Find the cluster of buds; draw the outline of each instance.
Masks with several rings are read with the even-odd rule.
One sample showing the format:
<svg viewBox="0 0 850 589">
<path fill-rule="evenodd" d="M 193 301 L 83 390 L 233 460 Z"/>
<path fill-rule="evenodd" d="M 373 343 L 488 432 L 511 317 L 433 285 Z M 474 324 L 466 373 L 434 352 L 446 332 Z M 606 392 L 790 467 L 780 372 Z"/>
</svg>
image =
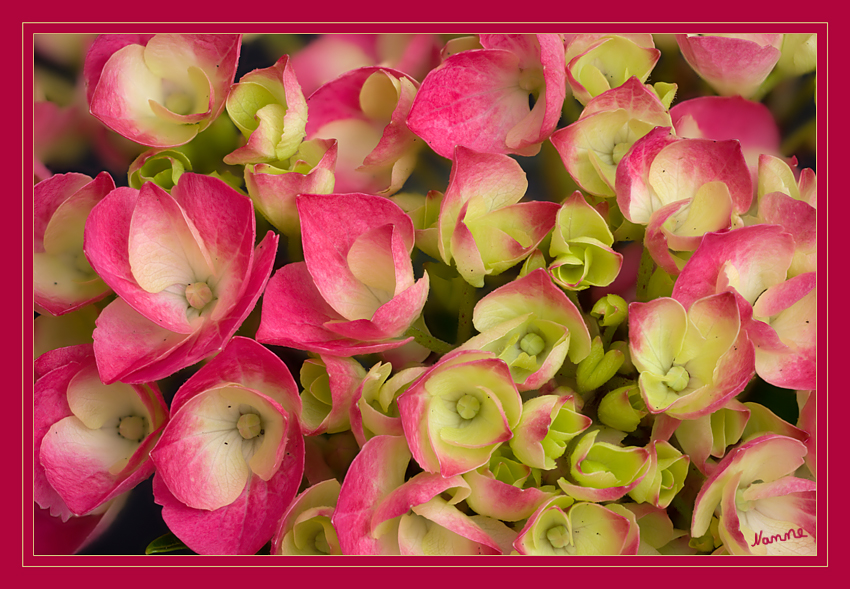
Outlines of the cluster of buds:
<svg viewBox="0 0 850 589">
<path fill-rule="evenodd" d="M 90 38 L 78 72 L 89 131 L 104 170 L 93 178 L 66 168 L 69 136 L 44 130 L 59 107 L 40 99 L 36 114 L 33 279 L 35 321 L 33 478 L 36 547 L 41 553 L 78 551 L 112 521 L 133 488 L 148 477 L 172 542 L 144 539 L 154 553 L 168 545 L 202 554 L 349 555 L 816 555 L 817 184 L 813 168 L 800 166 L 807 152 L 782 153 L 782 129 L 761 97 L 795 92 L 794 104 L 810 105 L 817 38 L 803 35 L 535 34 L 325 36 L 289 39 L 284 56 L 261 36 L 186 34 L 106 35 Z M 711 87 L 717 94 L 676 102 L 677 90 L 693 94 Z"/>
</svg>

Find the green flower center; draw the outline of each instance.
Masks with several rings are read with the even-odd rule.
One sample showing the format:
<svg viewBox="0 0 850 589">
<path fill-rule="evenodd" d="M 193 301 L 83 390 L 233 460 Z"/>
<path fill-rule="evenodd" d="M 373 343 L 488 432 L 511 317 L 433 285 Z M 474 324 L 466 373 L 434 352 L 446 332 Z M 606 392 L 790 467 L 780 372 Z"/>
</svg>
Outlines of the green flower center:
<svg viewBox="0 0 850 589">
<path fill-rule="evenodd" d="M 129 416 L 121 419 L 119 423 L 118 430 L 119 435 L 129 440 L 138 441 L 142 440 L 144 438 L 146 431 L 146 422 L 144 418 L 139 416 Z"/>
<path fill-rule="evenodd" d="M 530 356 L 533 356 L 539 353 L 544 349 L 545 345 L 543 338 L 534 333 L 529 333 L 524 336 L 520 342 L 520 347 L 524 352 Z"/>
<path fill-rule="evenodd" d="M 480 402 L 474 395 L 466 394 L 458 400 L 456 406 L 457 412 L 464 420 L 471 420 L 478 414 L 480 407 Z"/>
<path fill-rule="evenodd" d="M 213 297 L 212 291 L 206 282 L 196 282 L 187 286 L 185 292 L 186 299 L 189 305 L 195 309 L 200 310 L 204 308 L 211 301 Z"/>
<path fill-rule="evenodd" d="M 544 86 L 545 82 L 542 70 L 538 68 L 530 68 L 532 69 L 527 69 L 521 72 L 519 80 L 519 87 L 526 91 L 531 92 Z"/>
<path fill-rule="evenodd" d="M 253 413 L 246 413 L 241 416 L 237 422 L 237 428 L 243 439 L 252 439 L 262 434 L 262 424 L 259 416 Z"/>
<path fill-rule="evenodd" d="M 560 525 L 550 528 L 546 533 L 547 538 L 553 547 L 558 548 L 562 548 L 569 544 L 569 536 L 568 531 L 564 525 Z"/>
<path fill-rule="evenodd" d="M 619 163 L 622 158 L 628 151 L 631 147 L 631 144 L 623 142 L 615 144 L 612 154 L 612 160 L 615 165 Z"/>
<path fill-rule="evenodd" d="M 330 554 L 330 548 L 325 535 L 324 528 L 317 533 L 314 539 L 314 545 L 316 549 L 320 552 L 324 554 Z"/>
<path fill-rule="evenodd" d="M 680 366 L 672 366 L 665 376 L 665 381 L 667 386 L 674 391 L 679 392 L 683 390 L 687 386 L 690 379 L 690 375 L 684 367 Z"/>
<path fill-rule="evenodd" d="M 191 114 L 194 102 L 193 97 L 184 92 L 173 92 L 166 97 L 164 106 L 173 113 L 180 115 L 186 115 Z"/>
</svg>

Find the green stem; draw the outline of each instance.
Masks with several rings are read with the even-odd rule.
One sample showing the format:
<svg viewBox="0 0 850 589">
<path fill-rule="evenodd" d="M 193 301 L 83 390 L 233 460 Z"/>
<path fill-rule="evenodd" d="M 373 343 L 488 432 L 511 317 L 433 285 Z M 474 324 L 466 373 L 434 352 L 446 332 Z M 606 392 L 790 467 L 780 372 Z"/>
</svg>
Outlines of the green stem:
<svg viewBox="0 0 850 589">
<path fill-rule="evenodd" d="M 606 350 L 609 348 L 613 338 L 614 334 L 618 328 L 619 324 L 617 325 L 612 325 L 605 328 L 602 334 L 601 338 L 603 346 Z"/>
<path fill-rule="evenodd" d="M 637 302 L 647 302 L 648 298 L 648 289 L 649 281 L 652 275 L 654 267 L 654 262 L 648 249 L 645 245 L 640 260 L 636 289 Z"/>
<path fill-rule="evenodd" d="M 287 258 L 289 263 L 301 261 L 303 260 L 303 252 L 301 240 L 299 236 L 287 236 Z"/>
<path fill-rule="evenodd" d="M 455 346 L 432 336 L 414 327 L 410 327 L 404 334 L 405 337 L 413 337 L 416 342 L 417 343 L 430 350 L 439 354 L 445 354 L 453 350 Z"/>
<path fill-rule="evenodd" d="M 564 291 L 568 297 L 573 303 L 580 312 L 581 310 L 581 306 L 576 292 L 571 290 L 564 289 Z"/>
<path fill-rule="evenodd" d="M 475 288 L 470 284 L 464 280 L 462 280 L 458 318 L 458 324 L 456 344 L 460 345 L 466 341 L 471 337 L 473 325 L 472 320 L 475 303 L 476 303 Z"/>
</svg>

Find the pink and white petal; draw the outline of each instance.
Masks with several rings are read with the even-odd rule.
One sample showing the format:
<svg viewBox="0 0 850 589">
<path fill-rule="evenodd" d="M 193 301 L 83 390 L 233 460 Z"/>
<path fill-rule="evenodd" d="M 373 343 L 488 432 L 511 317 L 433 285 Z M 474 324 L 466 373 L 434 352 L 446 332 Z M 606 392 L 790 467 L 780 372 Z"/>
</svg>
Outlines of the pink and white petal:
<svg viewBox="0 0 850 589">
<path fill-rule="evenodd" d="M 683 269 L 676 282 L 672 296 L 687 308 L 696 300 L 723 290 L 736 290 L 751 305 L 762 291 L 784 280 L 786 271 L 790 265 L 794 246 L 793 237 L 777 225 L 756 225 L 722 233 L 708 233 Z"/>
<path fill-rule="evenodd" d="M 173 416 L 152 454 L 157 470 L 172 493 L 180 502 L 196 509 L 214 510 L 234 502 L 240 495 L 253 473 L 268 481 L 281 464 L 286 441 L 287 417 L 278 406 L 262 395 L 238 387 L 228 387 L 208 391 L 189 400 Z M 250 443 L 244 440 L 237 427 L 240 416 L 240 404 L 248 405 L 259 412 L 265 433 L 263 441 Z M 251 460 L 246 459 L 245 444 L 251 444 L 253 452 Z"/>
<path fill-rule="evenodd" d="M 740 141 L 745 158 L 753 176 L 754 186 L 757 179 L 758 162 L 760 154 L 780 154 L 780 136 L 778 126 L 771 112 L 764 104 L 747 100 L 739 96 L 726 97 L 718 96 L 703 96 L 678 103 L 669 110 L 677 136 L 688 138 L 705 138 L 719 141 L 733 139 Z"/>
<path fill-rule="evenodd" d="M 534 487 L 523 489 L 501 482 L 486 472 L 479 469 L 468 472 L 462 475 L 464 479 L 470 488 L 470 494 L 466 499 L 467 504 L 478 514 L 506 521 L 518 521 L 530 517 L 539 506 L 557 493 L 551 492 L 546 492 Z"/>
<path fill-rule="evenodd" d="M 41 445 L 40 458 L 48 482 L 57 491 L 74 514 L 84 515 L 102 503 L 116 484 L 117 476 L 138 447 L 138 443 L 117 436 L 111 431 L 87 428 L 78 418 L 71 416 L 54 423 L 45 435 Z"/>
<path fill-rule="evenodd" d="M 751 175 L 744 159 L 740 144 L 736 140 L 716 141 L 705 139 L 685 139 L 670 145 L 658 153 L 651 163 L 647 179 L 663 205 L 687 198 L 693 198 L 704 184 L 717 181 L 727 185 L 734 209 L 737 213 L 745 213 L 750 207 L 753 195 L 753 188 Z"/>
<path fill-rule="evenodd" d="M 148 293 L 156 294 L 174 285 L 187 285 L 195 282 L 208 280 L 214 272 L 212 259 L 194 225 L 177 201 L 152 183 L 148 183 L 150 190 L 141 190 L 131 220 L 127 244 L 129 265 L 137 284 Z M 171 319 L 175 326 L 180 325 L 179 321 Z M 183 323 L 186 323 L 185 310 L 183 310 Z"/>
<path fill-rule="evenodd" d="M 198 241 L 206 252 L 214 277 L 213 281 L 219 301 L 214 315 L 219 317 L 243 295 L 248 283 L 245 279 L 251 268 L 255 235 L 253 206 L 251 201 L 218 179 L 199 174 L 187 173 L 182 175 L 172 192 L 172 196 L 185 212 L 196 232 Z"/>
<path fill-rule="evenodd" d="M 176 414 L 189 399 L 203 392 L 230 383 L 238 383 L 245 387 L 264 394 L 279 404 L 291 415 L 300 415 L 301 403 L 296 383 L 288 368 L 278 356 L 252 339 L 238 336 L 232 338 L 221 352 L 185 382 L 176 393 L 171 403 L 171 411 Z"/>
<path fill-rule="evenodd" d="M 193 334 L 179 334 L 160 327 L 137 312 L 122 299 L 117 299 L 108 305 L 98 317 L 93 335 L 95 354 L 97 358 L 99 372 L 104 383 L 109 384 L 118 380 L 126 382 L 145 382 L 157 380 L 169 375 L 186 366 L 178 353 L 179 349 L 193 340 Z"/>
<path fill-rule="evenodd" d="M 153 485 L 155 501 L 163 507 L 163 518 L 170 529 L 193 551 L 203 554 L 255 554 L 272 536 L 278 521 L 297 493 L 304 467 L 304 445 L 300 430 L 293 428 L 288 431 L 286 444 L 287 452 L 279 471 L 268 481 L 263 481 L 259 476 L 253 475 L 236 501 L 222 508 L 212 511 L 193 509 L 178 501 L 169 490 L 158 472 L 154 477 Z"/>
<path fill-rule="evenodd" d="M 531 156 L 539 152 L 539 145 L 512 149 L 504 142 L 508 134 L 529 112 L 528 93 L 519 86 L 519 58 L 510 51 L 484 49 L 459 52 L 446 59 L 441 66 L 428 73 L 420 88 L 407 121 L 409 128 L 428 143 L 436 153 L 450 159 L 457 144 L 480 152 L 503 153 Z"/>
<path fill-rule="evenodd" d="M 415 136 L 406 125 L 406 119 L 417 91 L 418 84 L 406 76 L 396 77 L 384 71 L 384 73 L 394 88 L 397 96 L 395 107 L 392 112 L 390 122 L 384 127 L 380 140 L 373 150 L 364 158 L 362 166 L 357 171 L 368 171 L 373 168 L 379 168 L 397 161 L 407 152 L 414 148 L 413 144 L 416 140 Z"/>
<path fill-rule="evenodd" d="M 340 547 L 344 554 L 374 554 L 397 553 L 397 539 L 385 536 L 378 538 L 373 537 L 373 514 L 384 497 L 403 484 L 405 470 L 410 459 L 410 455 L 405 437 L 377 436 L 367 442 L 352 462 L 341 487 L 336 509 L 332 518 L 332 523 L 338 532 Z"/>
<path fill-rule="evenodd" d="M 452 551 L 448 554 L 472 554 L 477 555 L 484 554 L 497 555 L 503 553 L 500 542 L 495 539 L 486 531 L 480 527 L 476 521 L 462 512 L 453 505 L 447 504 L 446 500 L 440 497 L 436 497 L 428 502 L 413 506 L 411 510 L 416 514 L 433 522 L 445 530 L 451 535 L 455 534 L 460 537 L 468 540 L 466 552 L 458 552 Z M 401 531 L 399 535 L 401 541 Z"/>
<path fill-rule="evenodd" d="M 111 293 L 111 289 L 94 274 L 78 270 L 72 255 L 54 255 L 43 253 L 33 253 L 33 303 L 35 311 L 56 316 L 61 316 L 104 298 Z"/>
<path fill-rule="evenodd" d="M 85 80 L 87 102 L 90 104 L 104 67 L 109 58 L 118 50 L 128 45 L 135 44 L 145 46 L 154 35 L 150 34 L 103 34 L 97 36 L 90 47 L 85 60 L 83 75 Z"/>
<path fill-rule="evenodd" d="M 117 294 L 138 312 L 154 322 L 161 323 L 173 331 L 185 334 L 191 333 L 192 329 L 186 317 L 187 304 L 183 295 L 167 291 L 154 293 L 146 291 L 138 284 L 131 264 L 130 243 L 134 225 L 138 239 L 144 241 L 148 239 L 143 230 L 148 220 L 151 232 L 173 222 L 182 227 L 187 246 L 197 254 L 199 250 L 192 245 L 193 235 L 180 210 L 169 195 L 152 183 L 147 183 L 140 192 L 126 187 L 113 191 L 93 209 L 86 224 L 84 250 L 94 270 Z M 136 215 L 136 211 L 143 194 L 149 206 Z M 202 254 L 198 262 L 201 267 L 205 264 Z M 137 265 L 144 261 L 142 256 L 136 260 Z M 152 259 L 154 269 L 159 263 Z M 150 286 L 154 285 L 152 274 Z M 182 268 L 187 264 L 179 263 Z"/>
<path fill-rule="evenodd" d="M 615 187 L 618 205 L 626 219 L 634 223 L 647 224 L 653 212 L 665 205 L 659 199 L 650 183 L 649 177 L 652 164 L 661 151 L 682 139 L 673 136 L 671 127 L 657 127 L 634 143 L 631 149 L 621 160 L 617 167 Z M 674 198 L 673 202 L 682 198 Z"/>
<path fill-rule="evenodd" d="M 207 326 L 211 329 L 215 329 L 218 335 L 215 347 L 217 349 L 231 338 L 251 312 L 265 289 L 270 278 L 277 251 L 279 236 L 272 231 L 268 231 L 266 235 L 253 251 L 252 258 L 252 265 L 245 281 L 241 287 L 240 297 L 228 311 L 228 313 L 217 321 L 215 309 Z"/>
<path fill-rule="evenodd" d="M 358 341 L 380 340 L 400 337 L 420 315 L 427 299 L 429 288 L 429 278 L 427 273 L 408 288 L 377 309 L 369 322 L 357 321 L 335 323 L 329 322 L 324 325 L 327 329 Z M 406 340 L 398 340 L 396 347 L 402 345 Z"/>
<path fill-rule="evenodd" d="M 661 376 L 666 374 L 684 345 L 688 324 L 687 312 L 676 299 L 660 298 L 646 303 L 630 303 L 629 311 L 630 349 L 633 361 L 640 371 L 650 371 Z"/>
<path fill-rule="evenodd" d="M 459 274 L 470 284 L 481 289 L 484 285 L 484 276 L 489 273 L 484 263 L 476 241 L 468 226 L 461 220 L 454 227 L 451 237 L 450 248 Z M 466 214 L 468 202 L 461 209 L 462 218 Z"/>
<path fill-rule="evenodd" d="M 763 195 L 759 201 L 758 215 L 765 223 L 782 225 L 785 230 L 794 236 L 795 244 L 798 249 L 811 249 L 817 247 L 817 220 L 816 209 L 807 203 L 793 198 L 780 192 L 775 192 Z"/>
<path fill-rule="evenodd" d="M 116 188 L 113 179 L 107 172 L 102 172 L 93 179 L 81 174 L 72 173 L 56 175 L 45 181 L 38 184 L 34 189 L 34 251 L 60 252 L 70 248 L 77 249 L 81 247 L 85 221 L 92 208 L 110 192 Z"/>
<path fill-rule="evenodd" d="M 420 473 L 389 492 L 377 503 L 371 518 L 371 529 L 373 537 L 380 537 L 387 528 L 393 519 L 408 513 L 411 509 L 426 503 L 435 497 L 452 489 L 456 489 L 455 502 L 459 502 L 468 492 L 468 487 L 465 481 L 459 476 L 443 477 L 438 474 Z"/>
<path fill-rule="evenodd" d="M 740 95 L 747 99 L 754 93 L 765 79 L 779 59 L 781 52 L 782 35 L 761 35 L 759 39 L 729 38 L 717 36 L 694 36 L 677 34 L 676 39 L 684 57 L 694 70 L 722 95 L 727 96 Z"/>
</svg>

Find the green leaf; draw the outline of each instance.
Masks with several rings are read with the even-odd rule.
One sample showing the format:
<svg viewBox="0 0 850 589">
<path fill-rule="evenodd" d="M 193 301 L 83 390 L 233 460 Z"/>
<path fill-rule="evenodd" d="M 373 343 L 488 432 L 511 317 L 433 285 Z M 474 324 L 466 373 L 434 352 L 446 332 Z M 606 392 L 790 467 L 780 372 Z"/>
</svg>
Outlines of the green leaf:
<svg viewBox="0 0 850 589">
<path fill-rule="evenodd" d="M 162 554 L 182 550 L 188 550 L 190 549 L 172 533 L 169 532 L 154 540 L 145 548 L 145 555 Z"/>
</svg>

